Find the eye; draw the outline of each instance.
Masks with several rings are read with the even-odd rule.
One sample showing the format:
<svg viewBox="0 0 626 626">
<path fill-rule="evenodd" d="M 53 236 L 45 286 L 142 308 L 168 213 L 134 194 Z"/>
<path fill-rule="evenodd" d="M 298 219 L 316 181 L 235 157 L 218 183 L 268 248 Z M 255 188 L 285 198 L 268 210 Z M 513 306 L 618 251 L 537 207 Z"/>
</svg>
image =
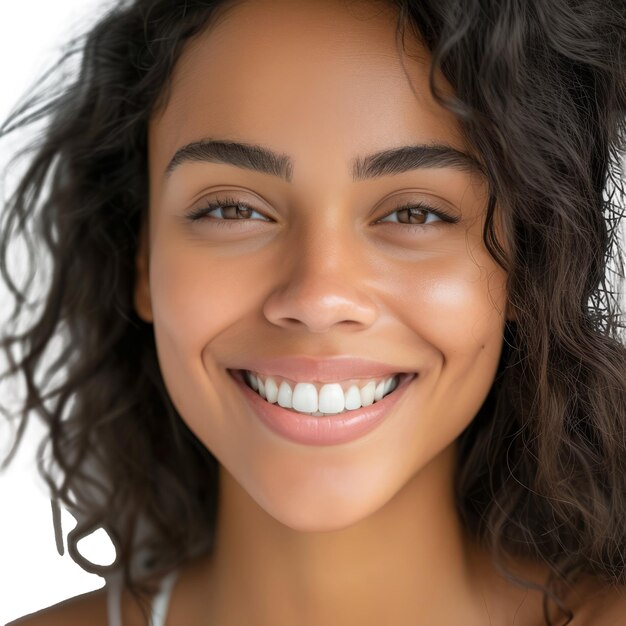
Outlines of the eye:
<svg viewBox="0 0 626 626">
<path fill-rule="evenodd" d="M 400 206 L 389 213 L 383 218 L 377 221 L 377 223 L 396 223 L 411 230 L 417 227 L 439 222 L 450 223 L 457 223 L 460 219 L 440 210 L 421 202 L 415 203 L 407 203 Z M 397 214 L 396 220 L 388 220 L 388 218 Z"/>
<path fill-rule="evenodd" d="M 223 222 L 246 221 L 272 221 L 256 210 L 250 205 L 244 201 L 240 201 L 230 197 L 225 197 L 205 202 L 203 205 L 191 211 L 187 216 L 190 221 L 209 220 L 214 221 L 220 225 L 228 226 Z M 262 219 L 250 219 L 255 214 Z M 216 215 L 209 215 L 214 212 Z"/>
<path fill-rule="evenodd" d="M 225 227 L 230 227 L 233 222 L 256 221 L 271 222 L 272 220 L 256 210 L 246 202 L 230 197 L 211 199 L 185 216 L 192 222 L 208 220 L 214 222 L 216 226 Z M 402 204 L 375 223 L 395 223 L 403 228 L 413 231 L 422 226 L 440 223 L 457 223 L 459 218 L 450 215 L 446 212 L 421 202 Z M 252 219 L 254 213 L 262 219 Z M 398 217 L 394 220 L 387 219 L 397 214 Z"/>
</svg>

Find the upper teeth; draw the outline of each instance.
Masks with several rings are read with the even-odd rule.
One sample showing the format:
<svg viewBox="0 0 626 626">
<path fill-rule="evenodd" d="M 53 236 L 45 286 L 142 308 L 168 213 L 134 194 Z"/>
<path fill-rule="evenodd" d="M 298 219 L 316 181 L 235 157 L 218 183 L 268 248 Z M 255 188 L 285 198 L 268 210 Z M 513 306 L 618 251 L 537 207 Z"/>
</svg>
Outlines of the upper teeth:
<svg viewBox="0 0 626 626">
<path fill-rule="evenodd" d="M 311 413 L 315 415 L 337 414 L 347 410 L 352 410 L 367 406 L 379 400 L 397 386 L 399 374 L 380 380 L 360 381 L 359 386 L 355 383 L 336 383 L 324 384 L 320 387 L 310 382 L 300 382 L 291 384 L 285 380 L 270 376 L 267 377 L 245 370 L 245 378 L 249 385 L 270 403 L 276 403 L 282 407 L 305 413 Z"/>
</svg>

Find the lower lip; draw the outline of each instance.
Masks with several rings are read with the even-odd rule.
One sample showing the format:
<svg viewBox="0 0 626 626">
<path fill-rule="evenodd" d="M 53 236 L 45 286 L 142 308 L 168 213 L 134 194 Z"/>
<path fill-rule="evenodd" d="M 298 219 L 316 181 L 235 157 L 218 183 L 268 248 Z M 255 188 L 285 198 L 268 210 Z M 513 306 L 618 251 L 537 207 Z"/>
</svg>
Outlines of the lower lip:
<svg viewBox="0 0 626 626">
<path fill-rule="evenodd" d="M 390 413 L 393 408 L 404 394 L 410 382 L 416 378 L 417 374 L 402 374 L 398 385 L 394 391 L 372 405 L 333 416 L 318 417 L 294 412 L 275 404 L 269 403 L 247 385 L 242 370 L 228 370 L 231 375 L 239 385 L 244 396 L 262 422 L 278 435 L 297 443 L 309 445 L 331 445 L 345 443 L 358 439 L 375 429 Z"/>
</svg>

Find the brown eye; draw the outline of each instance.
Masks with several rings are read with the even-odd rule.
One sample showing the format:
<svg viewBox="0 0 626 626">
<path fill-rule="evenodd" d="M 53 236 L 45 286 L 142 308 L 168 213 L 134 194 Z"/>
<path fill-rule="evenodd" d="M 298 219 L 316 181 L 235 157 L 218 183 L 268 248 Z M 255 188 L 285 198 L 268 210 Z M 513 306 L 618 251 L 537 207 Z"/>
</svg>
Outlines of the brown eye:
<svg viewBox="0 0 626 626">
<path fill-rule="evenodd" d="M 397 212 L 398 217 L 398 221 L 402 223 L 417 224 L 422 224 L 427 222 L 429 213 L 423 209 L 411 208 L 399 210 Z M 435 215 L 431 213 L 430 215 Z"/>
<path fill-rule="evenodd" d="M 417 226 L 440 222 L 455 223 L 459 221 L 459 219 L 423 203 L 418 203 L 414 204 L 406 204 L 399 207 L 382 218 L 379 222 L 393 222 L 408 226 L 415 225 Z M 390 220 L 386 218 L 397 215 L 396 220 Z"/>
<path fill-rule="evenodd" d="M 246 206 L 238 205 L 224 205 L 220 207 L 221 216 L 228 219 L 243 219 L 248 218 L 252 215 L 253 211 L 252 209 Z"/>
<path fill-rule="evenodd" d="M 203 221 L 203 220 L 220 222 L 227 221 L 271 221 L 251 206 L 245 202 L 230 198 L 218 199 L 206 202 L 208 203 L 195 209 L 188 214 L 187 218 L 192 221 Z M 260 220 L 257 218 L 251 219 L 254 213 L 263 218 Z"/>
</svg>

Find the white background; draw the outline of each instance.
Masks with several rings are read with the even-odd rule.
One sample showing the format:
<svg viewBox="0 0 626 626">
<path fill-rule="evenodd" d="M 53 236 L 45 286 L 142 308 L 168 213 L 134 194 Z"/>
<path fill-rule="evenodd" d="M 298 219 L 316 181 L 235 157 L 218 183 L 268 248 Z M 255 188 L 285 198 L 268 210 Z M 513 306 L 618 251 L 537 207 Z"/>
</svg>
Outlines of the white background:
<svg viewBox="0 0 626 626">
<path fill-rule="evenodd" d="M 76 595 L 100 588 L 105 584 L 101 577 L 84 572 L 66 553 L 60 557 L 55 547 L 50 504 L 47 495 L 47 487 L 34 468 L 35 448 L 44 433 L 36 420 L 30 420 L 30 426 L 19 453 L 5 473 L 0 473 L 0 625 L 7 622 Z M 0 0 L 0 123 L 4 121 L 20 97 L 59 56 L 63 43 L 89 26 L 111 4 L 110 0 Z M 80 543 L 81 553 L 97 562 L 108 563 L 115 557 L 106 535 L 87 539 Z M 5 456 L 10 432 L 6 427 L 5 420 L 0 414 L 0 455 Z M 0 280 L 0 320 L 8 314 L 6 293 Z M 4 169 L 10 151 L 5 140 L 0 145 L 0 170 Z M 62 520 L 65 534 L 75 526 L 75 520 L 65 511 Z M 5 362 L 0 359 L 0 370 L 4 370 Z M 6 199 L 6 192 L 3 188 L 2 200 Z"/>
<path fill-rule="evenodd" d="M 0 624 L 58 602 L 63 599 L 103 587 L 104 581 L 100 577 L 86 573 L 72 561 L 69 555 L 59 556 L 55 548 L 49 501 L 44 483 L 37 475 L 34 465 L 35 447 L 44 431 L 33 419 L 18 455 L 7 472 L 0 476 Z M 110 5 L 110 0 L 30 0 L 26 1 L 0 0 L 0 121 L 4 121 L 19 98 L 59 54 L 61 44 L 88 26 Z M 101 536 L 81 542 L 81 551 L 94 561 L 103 563 L 112 561 L 111 545 Z M 0 454 L 5 454 L 8 432 L 0 415 Z M 0 319 L 6 315 L 6 295 L 0 281 Z M 65 534 L 76 522 L 64 511 L 63 522 Z M 0 153 L 0 169 L 5 165 L 6 155 Z M 7 150 L 4 142 L 1 149 Z"/>
</svg>

